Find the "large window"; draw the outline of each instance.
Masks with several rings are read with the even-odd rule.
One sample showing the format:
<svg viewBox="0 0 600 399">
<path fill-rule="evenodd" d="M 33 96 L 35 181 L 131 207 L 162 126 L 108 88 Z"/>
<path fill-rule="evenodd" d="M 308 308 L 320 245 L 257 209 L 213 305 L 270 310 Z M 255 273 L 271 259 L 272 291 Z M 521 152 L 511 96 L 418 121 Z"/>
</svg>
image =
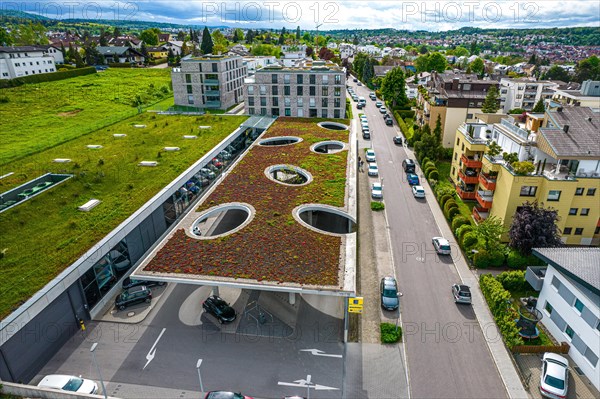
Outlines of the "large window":
<svg viewBox="0 0 600 399">
<path fill-rule="evenodd" d="M 582 216 L 586 216 L 589 215 L 590 208 L 582 208 L 580 212 L 581 217 Z"/>
<path fill-rule="evenodd" d="M 335 75 L 335 84 L 341 84 L 341 75 Z"/>
<path fill-rule="evenodd" d="M 266 97 L 260 97 L 260 105 L 264 107 L 267 104 Z"/>
<path fill-rule="evenodd" d="M 284 77 L 284 82 L 285 84 L 289 84 L 290 82 L 290 76 L 289 74 L 285 74 Z"/>
<path fill-rule="evenodd" d="M 290 87 L 291 86 L 284 86 L 284 95 L 290 95 L 291 92 Z"/>
<path fill-rule="evenodd" d="M 575 334 L 573 329 L 568 325 L 566 325 L 565 332 L 566 335 L 571 339 L 573 338 Z"/>
<path fill-rule="evenodd" d="M 254 97 L 248 97 L 248 105 L 251 107 L 255 105 Z"/>
<path fill-rule="evenodd" d="M 248 95 L 254 95 L 254 86 L 250 85 L 249 85 L 247 89 Z"/>
<path fill-rule="evenodd" d="M 328 96 L 328 87 L 322 87 L 322 96 Z"/>
<path fill-rule="evenodd" d="M 341 102 L 339 98 L 335 98 L 334 101 L 334 107 L 336 108 L 340 108 L 341 104 Z"/>
<path fill-rule="evenodd" d="M 522 186 L 520 192 L 520 196 L 524 196 L 533 197 L 536 195 L 537 187 L 538 186 Z"/>
<path fill-rule="evenodd" d="M 266 87 L 265 85 L 261 85 L 260 88 L 260 95 L 265 95 L 266 93 Z"/>
<path fill-rule="evenodd" d="M 552 314 L 553 308 L 551 304 L 547 301 L 546 301 L 544 309 L 545 309 L 548 314 Z"/>
<path fill-rule="evenodd" d="M 274 107 L 278 107 L 279 106 L 278 101 L 278 97 L 273 97 L 272 100 L 272 104 Z"/>
<path fill-rule="evenodd" d="M 191 78 L 191 74 L 185 74 L 185 77 L 186 83 L 190 83 L 192 82 Z"/>
<path fill-rule="evenodd" d="M 548 194 L 547 200 L 550 201 L 558 201 L 560 200 L 561 192 L 560 190 L 550 190 Z"/>
<path fill-rule="evenodd" d="M 316 102 L 315 98 L 311 97 L 310 99 L 309 97 L 309 105 L 310 107 L 314 107 L 316 106 Z"/>
<path fill-rule="evenodd" d="M 570 208 L 569 213 L 569 215 L 577 215 L 578 209 L 579 208 Z"/>
<path fill-rule="evenodd" d="M 313 74 L 311 74 L 309 78 L 309 83 L 312 85 L 316 84 L 316 76 Z"/>
<path fill-rule="evenodd" d="M 576 196 L 580 196 L 584 194 L 584 190 L 586 190 L 582 187 L 577 187 L 579 188 L 576 188 L 575 194 Z"/>
<path fill-rule="evenodd" d="M 278 94 L 278 86 L 272 86 L 272 94 L 273 96 L 277 96 Z"/>
<path fill-rule="evenodd" d="M 297 77 L 297 84 L 303 84 L 303 76 L 302 74 L 298 74 Z"/>
<path fill-rule="evenodd" d="M 579 312 L 580 313 L 583 311 L 584 305 L 579 299 L 576 299 L 574 305 L 573 305 L 575 309 L 577 309 Z"/>
<path fill-rule="evenodd" d="M 575 228 L 575 233 L 573 234 L 577 235 L 581 235 L 583 234 L 583 230 L 585 229 L 582 228 Z"/>
<path fill-rule="evenodd" d="M 302 96 L 303 94 L 303 86 L 297 86 L 297 94 L 298 96 Z"/>
<path fill-rule="evenodd" d="M 277 74 L 273 74 L 271 75 L 272 79 L 272 83 L 274 84 L 277 84 L 278 82 L 278 76 Z"/>
<path fill-rule="evenodd" d="M 329 84 L 327 83 L 329 82 L 328 75 L 323 75 L 322 79 L 322 83 L 325 84 Z"/>
<path fill-rule="evenodd" d="M 594 196 L 596 192 L 596 188 L 588 188 L 587 193 L 588 196 Z"/>
</svg>

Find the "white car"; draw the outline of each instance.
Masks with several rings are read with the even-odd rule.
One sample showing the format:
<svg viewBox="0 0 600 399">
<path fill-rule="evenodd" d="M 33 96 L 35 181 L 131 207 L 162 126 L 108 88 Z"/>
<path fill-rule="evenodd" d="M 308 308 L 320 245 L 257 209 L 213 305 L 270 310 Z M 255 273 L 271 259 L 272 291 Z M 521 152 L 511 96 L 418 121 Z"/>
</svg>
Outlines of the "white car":
<svg viewBox="0 0 600 399">
<path fill-rule="evenodd" d="M 383 198 L 382 187 L 381 183 L 373 183 L 372 185 L 371 194 L 373 199 L 381 199 Z"/>
<path fill-rule="evenodd" d="M 568 373 L 569 363 L 567 359 L 557 354 L 548 352 L 543 355 L 541 375 L 540 386 L 540 392 L 542 396 L 554 399 L 562 399 L 566 398 L 568 389 Z"/>
<path fill-rule="evenodd" d="M 366 153 L 366 161 L 369 162 L 375 162 L 376 160 L 375 154 L 374 150 L 367 150 Z"/>
<path fill-rule="evenodd" d="M 94 381 L 74 376 L 54 374 L 56 375 L 47 375 L 38 383 L 38 387 L 42 387 L 74 392 L 90 394 L 95 394 L 98 390 L 98 386 Z"/>
<path fill-rule="evenodd" d="M 441 237 L 433 237 L 432 240 L 433 245 L 437 253 L 443 255 L 449 255 L 451 254 L 451 250 L 449 242 L 445 238 Z"/>
<path fill-rule="evenodd" d="M 369 163 L 368 166 L 368 175 L 371 176 L 378 176 L 378 168 L 376 163 Z"/>
<path fill-rule="evenodd" d="M 417 198 L 425 198 L 425 191 L 423 187 L 419 185 L 414 185 L 416 186 L 412 186 L 412 192 L 414 197 Z"/>
<path fill-rule="evenodd" d="M 379 112 L 382 114 L 383 114 L 387 113 L 387 109 L 383 106 L 379 108 Z"/>
</svg>

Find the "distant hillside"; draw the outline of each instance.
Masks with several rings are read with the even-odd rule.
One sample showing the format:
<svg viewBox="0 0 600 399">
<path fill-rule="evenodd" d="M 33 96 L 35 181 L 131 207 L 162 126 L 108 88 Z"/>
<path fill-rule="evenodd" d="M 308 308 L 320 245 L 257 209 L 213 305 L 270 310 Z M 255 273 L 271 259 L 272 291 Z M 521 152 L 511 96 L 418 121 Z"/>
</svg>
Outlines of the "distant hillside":
<svg viewBox="0 0 600 399">
<path fill-rule="evenodd" d="M 23 22 L 23 20 L 38 21 L 49 21 L 50 19 L 44 16 L 39 15 L 25 12 L 21 11 L 6 9 L 0 9 L 0 23 L 4 24 L 7 23 Z"/>
</svg>

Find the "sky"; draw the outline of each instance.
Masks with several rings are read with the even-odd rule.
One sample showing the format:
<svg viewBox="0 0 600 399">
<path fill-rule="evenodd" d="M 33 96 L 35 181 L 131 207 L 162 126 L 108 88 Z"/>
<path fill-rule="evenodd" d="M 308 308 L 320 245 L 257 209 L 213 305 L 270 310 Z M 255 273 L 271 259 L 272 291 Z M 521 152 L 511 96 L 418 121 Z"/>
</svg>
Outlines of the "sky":
<svg viewBox="0 0 600 399">
<path fill-rule="evenodd" d="M 105 0 L 26 0 L 10 1 L 2 0 L 0 7 L 39 14 L 52 18 L 75 18 L 121 20 L 135 20 L 176 23 L 186 25 L 226 26 L 248 28 L 295 29 L 298 25 L 303 30 L 318 30 L 391 28 L 413 30 L 445 31 L 467 26 L 485 28 L 518 28 L 586 26 L 600 27 L 600 2 L 596 0 L 544 0 L 532 1 L 510 0 L 482 1 L 473 0 L 403 1 L 390 0 L 382 1 L 347 0 L 339 1 L 316 0 L 278 1 L 255 1 L 139 0 L 127 1 Z"/>
</svg>

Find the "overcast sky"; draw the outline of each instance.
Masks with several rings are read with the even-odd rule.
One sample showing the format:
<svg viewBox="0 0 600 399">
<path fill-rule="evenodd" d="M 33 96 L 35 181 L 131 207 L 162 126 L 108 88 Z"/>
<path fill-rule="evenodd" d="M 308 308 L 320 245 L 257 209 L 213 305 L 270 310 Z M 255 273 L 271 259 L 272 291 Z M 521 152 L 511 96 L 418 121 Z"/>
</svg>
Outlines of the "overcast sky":
<svg viewBox="0 0 600 399">
<path fill-rule="evenodd" d="M 486 28 L 506 28 L 515 27 L 524 28 L 547 27 L 590 26 L 600 27 L 600 2 L 596 0 L 551 0 L 529 1 L 508 0 L 490 1 L 445 1 L 374 1 L 354 0 L 332 1 L 303 0 L 295 1 L 256 1 L 136 0 L 132 1 L 98 0 L 18 0 L 13 2 L 3 0 L 0 5 L 4 9 L 13 9 L 40 14 L 52 18 L 81 18 L 117 20 L 138 20 L 214 26 L 223 25 L 246 28 L 255 28 L 294 29 L 299 25 L 301 29 L 312 30 L 320 23 L 319 30 L 367 28 L 390 28 L 414 30 L 444 31 L 467 26 Z"/>
</svg>

